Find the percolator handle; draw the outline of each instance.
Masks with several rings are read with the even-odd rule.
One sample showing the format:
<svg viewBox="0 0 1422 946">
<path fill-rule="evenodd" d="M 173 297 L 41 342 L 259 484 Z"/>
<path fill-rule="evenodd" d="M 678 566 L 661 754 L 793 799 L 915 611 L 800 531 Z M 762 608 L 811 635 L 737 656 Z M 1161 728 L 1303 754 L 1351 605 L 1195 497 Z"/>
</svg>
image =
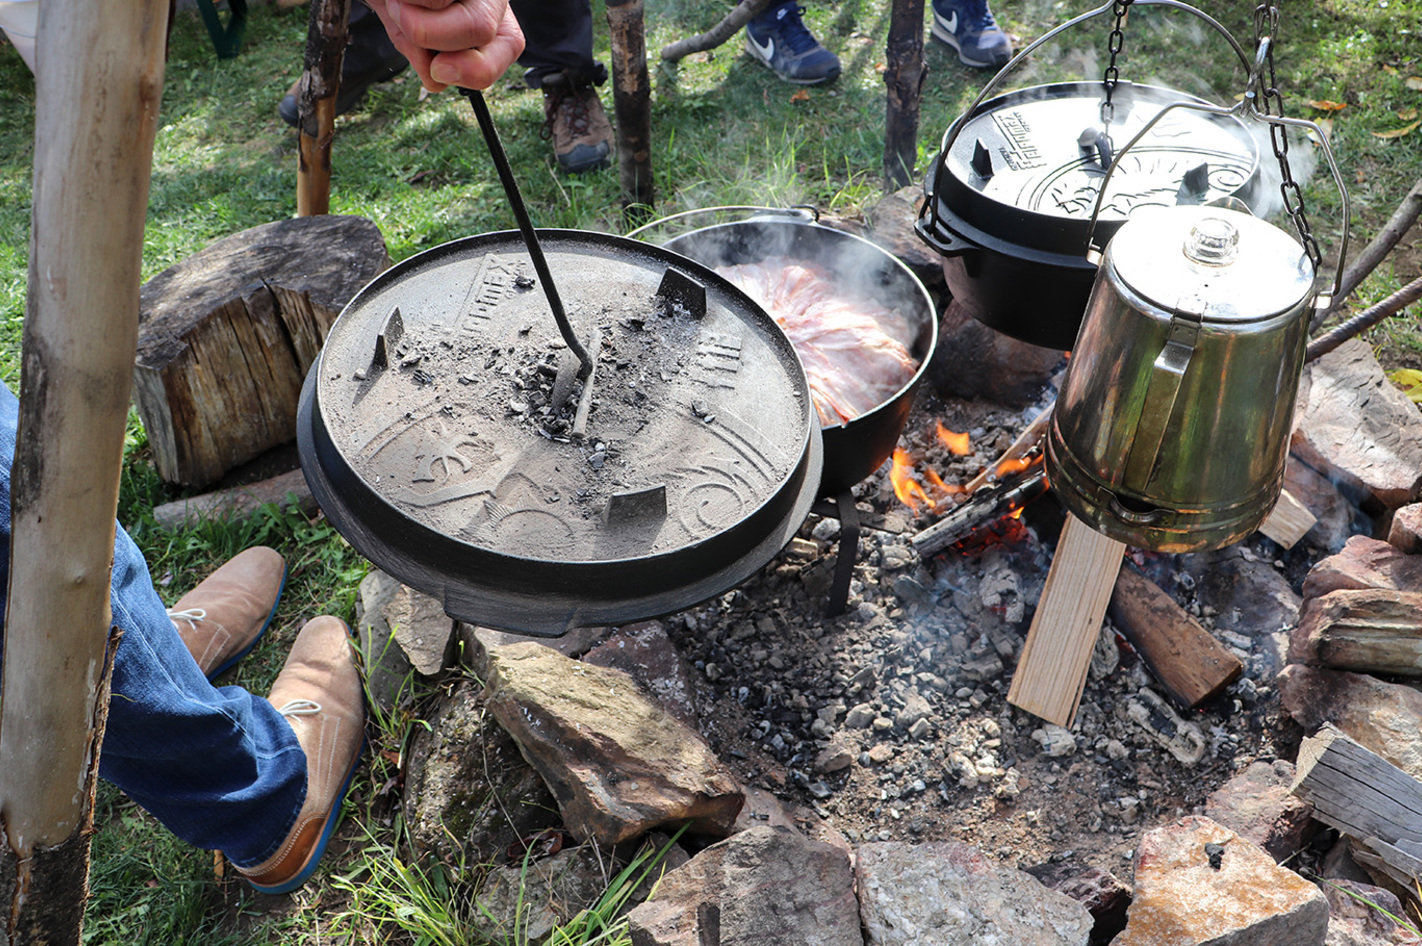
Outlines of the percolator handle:
<svg viewBox="0 0 1422 946">
<path fill-rule="evenodd" d="M 1124 470 L 1123 488 L 1145 492 L 1157 461 L 1169 422 L 1187 369 L 1193 355 L 1203 316 L 1203 303 L 1188 301 L 1176 308 L 1166 343 L 1154 362 Z"/>
</svg>

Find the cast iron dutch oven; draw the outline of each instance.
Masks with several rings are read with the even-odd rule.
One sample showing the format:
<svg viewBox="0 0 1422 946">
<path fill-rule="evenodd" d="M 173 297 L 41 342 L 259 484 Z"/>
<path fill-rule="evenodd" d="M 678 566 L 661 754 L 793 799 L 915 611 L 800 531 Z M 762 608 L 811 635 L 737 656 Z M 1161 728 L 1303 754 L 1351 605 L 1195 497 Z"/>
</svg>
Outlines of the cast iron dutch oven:
<svg viewBox="0 0 1422 946">
<path fill-rule="evenodd" d="M 579 231 L 541 230 L 539 235 L 575 333 L 597 365 L 590 381 L 580 382 L 518 233 L 495 233 L 454 241 L 406 260 L 378 277 L 347 304 L 305 381 L 298 420 L 298 442 L 305 476 L 324 512 L 358 551 L 399 580 L 440 600 L 449 614 L 467 622 L 553 636 L 573 626 L 626 623 L 680 610 L 727 590 L 765 565 L 804 521 L 821 477 L 822 441 L 805 374 L 782 330 L 748 297 L 709 269 L 676 253 L 625 238 Z M 575 418 L 569 406 L 581 401 L 591 408 Z M 591 384 L 591 397 L 579 398 L 579 384 Z"/>
<path fill-rule="evenodd" d="M 915 335 L 908 352 L 918 363 L 917 369 L 898 391 L 875 408 L 844 423 L 823 427 L 824 469 L 819 491 L 822 496 L 835 496 L 867 478 L 891 455 L 906 423 L 914 395 L 936 346 L 938 323 L 932 300 L 922 283 L 900 260 L 868 240 L 819 224 L 784 216 L 755 216 L 745 220 L 714 225 L 679 234 L 662 245 L 711 267 L 760 262 L 773 257 L 786 257 L 819 265 L 835 277 L 836 285 L 844 287 L 847 297 L 867 297 L 905 317 Z"/>
<path fill-rule="evenodd" d="M 1117 141 L 1124 145 L 1168 104 L 1201 99 L 1175 90 L 1120 81 L 1113 92 L 1114 120 L 1108 127 L 1102 123 L 1103 90 L 1101 83 L 1071 82 L 1025 88 L 983 101 L 951 125 L 925 186 L 925 200 L 915 229 L 943 258 L 942 266 L 954 299 L 985 324 L 1021 340 L 1056 349 L 1072 348 L 1097 270 L 1086 258 L 1091 239 L 1103 246 L 1134 210 L 1141 207 L 1205 204 L 1232 198 L 1251 203 L 1259 177 L 1258 147 L 1239 119 L 1179 109 L 1164 117 L 1141 142 L 1124 154 L 1112 176 L 1092 236 L 1092 214 Z"/>
</svg>

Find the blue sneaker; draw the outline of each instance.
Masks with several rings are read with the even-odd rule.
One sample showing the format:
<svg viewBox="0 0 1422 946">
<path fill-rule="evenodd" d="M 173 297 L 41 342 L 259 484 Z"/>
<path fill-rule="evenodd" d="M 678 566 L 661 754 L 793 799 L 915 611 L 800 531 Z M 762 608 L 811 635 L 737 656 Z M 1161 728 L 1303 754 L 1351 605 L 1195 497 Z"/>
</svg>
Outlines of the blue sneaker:
<svg viewBox="0 0 1422 946">
<path fill-rule="evenodd" d="M 793 2 L 785 2 L 772 7 L 747 23 L 745 27 L 745 44 L 748 51 L 785 81 L 797 84 L 812 85 L 830 82 L 839 76 L 842 68 L 838 57 L 823 46 L 805 27 L 801 18 L 804 8 Z"/>
<path fill-rule="evenodd" d="M 999 68 L 1007 63 L 1012 55 L 1012 45 L 1006 34 L 998 27 L 986 0 L 932 0 L 932 13 L 931 36 L 957 50 L 960 61 L 969 66 L 983 68 Z"/>
</svg>

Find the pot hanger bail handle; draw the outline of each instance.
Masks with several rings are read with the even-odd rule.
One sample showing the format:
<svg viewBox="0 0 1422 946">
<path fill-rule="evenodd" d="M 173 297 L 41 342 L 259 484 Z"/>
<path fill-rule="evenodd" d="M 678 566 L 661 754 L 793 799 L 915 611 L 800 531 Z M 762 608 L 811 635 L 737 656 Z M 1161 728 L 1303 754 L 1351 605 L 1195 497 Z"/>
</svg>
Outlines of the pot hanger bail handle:
<svg viewBox="0 0 1422 946">
<path fill-rule="evenodd" d="M 592 358 L 576 337 L 569 322 L 554 283 L 539 241 L 528 214 L 499 138 L 484 96 L 479 90 L 460 87 L 459 91 L 468 99 L 474 112 L 509 203 L 562 337 L 579 362 L 578 378 L 585 381 L 591 376 L 594 366 Z"/>
</svg>

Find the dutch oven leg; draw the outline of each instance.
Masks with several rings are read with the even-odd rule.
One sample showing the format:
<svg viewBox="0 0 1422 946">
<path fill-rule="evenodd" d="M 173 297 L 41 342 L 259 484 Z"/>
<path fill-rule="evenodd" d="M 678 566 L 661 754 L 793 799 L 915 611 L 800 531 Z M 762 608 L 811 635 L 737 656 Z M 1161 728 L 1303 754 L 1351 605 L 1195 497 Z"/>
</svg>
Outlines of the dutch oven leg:
<svg viewBox="0 0 1422 946">
<path fill-rule="evenodd" d="M 845 612 L 853 570 L 858 554 L 860 522 L 852 491 L 844 490 L 835 497 L 837 513 L 841 523 L 838 554 L 834 580 L 831 590 L 827 614 L 831 617 L 837 617 Z"/>
</svg>

